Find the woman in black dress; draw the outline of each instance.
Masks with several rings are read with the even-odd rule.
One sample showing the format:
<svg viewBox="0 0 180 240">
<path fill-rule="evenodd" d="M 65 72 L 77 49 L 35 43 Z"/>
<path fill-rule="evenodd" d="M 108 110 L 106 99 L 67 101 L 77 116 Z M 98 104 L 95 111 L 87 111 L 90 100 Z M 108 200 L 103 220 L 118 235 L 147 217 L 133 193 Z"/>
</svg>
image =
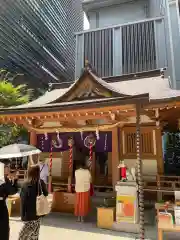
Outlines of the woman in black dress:
<svg viewBox="0 0 180 240">
<path fill-rule="evenodd" d="M 41 218 L 36 215 L 36 199 L 38 195 L 38 194 L 42 194 L 39 191 L 41 188 L 44 195 L 45 196 L 49 195 L 45 184 L 42 179 L 41 181 L 40 178 L 40 169 L 39 165 L 33 165 L 35 166 L 31 166 L 28 170 L 28 178 L 24 183 L 21 190 L 21 218 L 24 223 L 24 225 L 21 230 L 19 236 L 19 240 L 38 240 L 39 236 L 40 224 L 40 219 Z"/>
<path fill-rule="evenodd" d="M 6 202 L 6 198 L 10 195 L 16 194 L 18 190 L 16 177 L 12 177 L 12 179 L 9 174 L 9 168 L 4 166 L 4 164 L 0 162 L 0 231 L 0 239 L 3 240 L 9 240 L 9 216 L 7 207 Z"/>
</svg>

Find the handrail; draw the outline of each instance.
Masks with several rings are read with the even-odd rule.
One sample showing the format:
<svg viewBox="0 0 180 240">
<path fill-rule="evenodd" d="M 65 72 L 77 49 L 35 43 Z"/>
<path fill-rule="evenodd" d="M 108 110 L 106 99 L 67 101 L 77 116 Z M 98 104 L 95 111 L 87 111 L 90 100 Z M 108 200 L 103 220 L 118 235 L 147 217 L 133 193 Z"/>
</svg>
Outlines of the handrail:
<svg viewBox="0 0 180 240">
<path fill-rule="evenodd" d="M 79 35 L 90 32 L 94 32 L 108 29 L 116 28 L 120 27 L 127 26 L 140 23 L 154 21 L 162 20 L 165 18 L 163 17 L 158 17 L 154 18 L 148 18 L 143 20 L 133 21 L 135 22 L 130 22 L 122 24 L 113 25 L 105 27 L 100 28 L 90 29 L 78 32 L 75 32 L 75 35 Z"/>
</svg>

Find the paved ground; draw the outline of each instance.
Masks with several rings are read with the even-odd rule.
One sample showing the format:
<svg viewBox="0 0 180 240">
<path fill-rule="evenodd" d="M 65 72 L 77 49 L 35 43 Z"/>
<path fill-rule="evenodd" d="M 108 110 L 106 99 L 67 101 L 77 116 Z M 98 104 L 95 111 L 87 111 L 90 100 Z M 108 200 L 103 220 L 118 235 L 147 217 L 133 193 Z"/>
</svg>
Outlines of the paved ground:
<svg viewBox="0 0 180 240">
<path fill-rule="evenodd" d="M 51 240 L 49 239 L 56 240 L 62 239 L 73 240 L 77 240 L 81 239 L 90 240 L 131 240 L 135 239 L 134 237 L 130 238 L 117 232 L 115 232 L 103 230 L 96 228 L 95 224 L 91 223 L 77 223 L 74 218 L 67 216 L 61 216 L 58 214 L 53 214 L 47 218 L 42 221 L 41 229 L 40 234 L 40 240 Z M 10 240 L 17 240 L 19 231 L 22 225 L 22 224 L 19 218 L 11 218 L 11 236 Z M 122 235 L 122 237 L 119 236 Z"/>
<path fill-rule="evenodd" d="M 84 223 L 80 223 L 76 222 L 76 220 L 73 216 L 56 214 L 55 213 L 43 219 L 41 227 L 40 236 L 40 240 L 57 240 L 61 239 L 66 240 L 64 239 L 71 240 L 80 240 L 78 239 L 85 240 L 133 240 L 138 239 L 138 235 L 128 234 L 113 231 L 98 229 L 96 226 L 95 221 L 91 221 Z M 153 214 L 148 213 L 146 216 L 148 220 L 146 223 L 146 232 L 147 238 L 145 239 L 152 240 L 157 240 L 156 231 L 156 227 L 152 220 L 154 219 Z M 22 224 L 19 218 L 11 218 L 11 236 L 10 240 L 18 240 L 18 234 Z M 180 240 L 180 233 L 178 234 L 166 234 L 164 240 Z"/>
</svg>

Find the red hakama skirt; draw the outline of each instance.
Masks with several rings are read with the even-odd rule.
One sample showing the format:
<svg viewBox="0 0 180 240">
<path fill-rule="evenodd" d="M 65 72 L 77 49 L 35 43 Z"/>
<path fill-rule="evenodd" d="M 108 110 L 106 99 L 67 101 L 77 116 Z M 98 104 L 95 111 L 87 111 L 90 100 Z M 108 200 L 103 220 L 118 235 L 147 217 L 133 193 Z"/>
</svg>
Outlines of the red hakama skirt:
<svg viewBox="0 0 180 240">
<path fill-rule="evenodd" d="M 89 191 L 87 192 L 78 192 L 76 193 L 75 202 L 75 213 L 74 211 L 75 216 L 79 216 L 83 217 L 87 216 L 90 211 L 90 193 Z"/>
</svg>

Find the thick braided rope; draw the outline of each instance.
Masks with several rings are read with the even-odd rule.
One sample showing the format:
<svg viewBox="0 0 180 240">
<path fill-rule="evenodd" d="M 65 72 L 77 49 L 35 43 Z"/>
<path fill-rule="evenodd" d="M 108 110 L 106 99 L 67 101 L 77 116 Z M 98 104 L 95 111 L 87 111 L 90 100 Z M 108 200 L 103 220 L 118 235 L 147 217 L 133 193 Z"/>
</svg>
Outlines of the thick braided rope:
<svg viewBox="0 0 180 240">
<path fill-rule="evenodd" d="M 73 150 L 72 145 L 70 145 L 69 152 L 69 169 L 73 168 L 72 167 L 72 160 Z"/>
<path fill-rule="evenodd" d="M 32 126 L 29 124 L 25 124 L 25 128 L 26 127 L 30 130 L 34 131 L 38 133 L 42 133 L 59 132 L 81 132 L 96 131 L 98 127 L 98 131 L 106 130 L 114 128 L 122 124 L 122 122 L 118 122 L 114 124 L 99 125 L 95 126 L 89 126 L 74 128 L 61 127 L 59 128 L 55 127 L 57 128 L 51 127 L 53 128 L 36 128 Z"/>
</svg>

